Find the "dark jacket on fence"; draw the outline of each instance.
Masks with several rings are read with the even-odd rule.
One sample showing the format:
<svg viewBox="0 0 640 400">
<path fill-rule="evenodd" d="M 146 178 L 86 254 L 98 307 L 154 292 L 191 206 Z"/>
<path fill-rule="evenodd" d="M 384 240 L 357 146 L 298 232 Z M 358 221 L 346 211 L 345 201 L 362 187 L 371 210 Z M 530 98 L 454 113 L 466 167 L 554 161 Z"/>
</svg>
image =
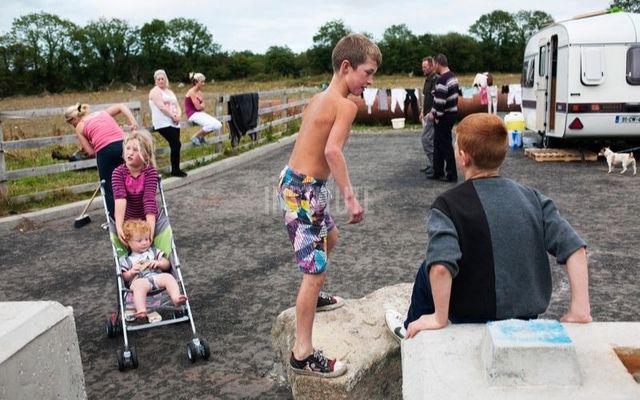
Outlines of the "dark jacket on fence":
<svg viewBox="0 0 640 400">
<path fill-rule="evenodd" d="M 228 109 L 231 119 L 229 124 L 230 130 L 231 142 L 233 147 L 237 146 L 242 135 L 246 134 L 247 131 L 256 127 L 257 125 L 258 116 L 259 98 L 258 93 L 243 93 L 245 94 L 231 95 L 228 104 Z M 253 138 L 255 141 L 255 134 Z"/>
</svg>

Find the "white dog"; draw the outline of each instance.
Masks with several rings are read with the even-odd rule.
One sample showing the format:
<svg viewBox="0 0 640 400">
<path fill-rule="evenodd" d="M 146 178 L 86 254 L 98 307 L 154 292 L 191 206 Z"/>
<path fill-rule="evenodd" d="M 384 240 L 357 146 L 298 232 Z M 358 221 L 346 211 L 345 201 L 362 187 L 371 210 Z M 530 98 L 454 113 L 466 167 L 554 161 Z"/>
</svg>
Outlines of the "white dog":
<svg viewBox="0 0 640 400">
<path fill-rule="evenodd" d="M 606 159 L 609 168 L 608 173 L 612 172 L 613 167 L 622 166 L 621 174 L 624 174 L 626 171 L 628 166 L 632 166 L 634 176 L 636 173 L 636 161 L 632 152 L 630 153 L 614 153 L 609 147 L 605 147 L 600 151 L 599 155 L 603 155 Z"/>
</svg>

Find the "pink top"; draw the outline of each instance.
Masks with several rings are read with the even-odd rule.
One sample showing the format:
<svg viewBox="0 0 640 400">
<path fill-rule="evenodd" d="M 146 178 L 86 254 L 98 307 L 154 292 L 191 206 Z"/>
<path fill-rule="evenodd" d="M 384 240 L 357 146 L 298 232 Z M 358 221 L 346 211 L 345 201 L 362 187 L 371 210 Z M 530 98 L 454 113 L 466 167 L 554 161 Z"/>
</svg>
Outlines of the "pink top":
<svg viewBox="0 0 640 400">
<path fill-rule="evenodd" d="M 143 168 L 137 177 L 133 177 L 125 164 L 121 164 L 114 171 L 112 175 L 112 183 L 114 199 L 127 199 L 124 220 L 135 219 L 145 219 L 147 214 L 154 214 L 158 216 L 159 212 L 156 201 L 156 193 L 158 185 L 158 175 L 156 169 L 150 165 Z"/>
<path fill-rule="evenodd" d="M 85 121 L 83 133 L 93 147 L 96 152 L 100 151 L 101 149 L 114 142 L 123 140 L 125 136 L 124 132 L 113 117 L 105 111 L 100 111 L 94 117 L 90 118 Z"/>
<path fill-rule="evenodd" d="M 186 96 L 184 101 L 185 113 L 187 116 L 187 118 L 191 117 L 194 113 L 198 111 L 195 107 L 192 100 L 189 96 Z"/>
</svg>

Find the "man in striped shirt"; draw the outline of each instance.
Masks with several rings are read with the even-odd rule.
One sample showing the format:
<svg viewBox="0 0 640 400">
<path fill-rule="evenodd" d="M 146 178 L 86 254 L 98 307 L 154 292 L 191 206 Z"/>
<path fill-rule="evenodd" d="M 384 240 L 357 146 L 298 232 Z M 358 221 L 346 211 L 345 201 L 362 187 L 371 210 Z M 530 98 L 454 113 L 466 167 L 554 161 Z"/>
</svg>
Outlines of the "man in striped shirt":
<svg viewBox="0 0 640 400">
<path fill-rule="evenodd" d="M 428 118 L 435 123 L 434 148 L 434 153 L 433 157 L 434 161 L 434 173 L 431 175 L 427 175 L 427 179 L 443 179 L 449 182 L 454 182 L 458 180 L 454 156 L 452 141 L 452 129 L 457 117 L 458 90 L 459 90 L 457 78 L 449 68 L 447 57 L 443 54 L 438 54 L 434 59 L 435 70 L 439 75 L 435 88 L 433 107 L 432 111 Z"/>
</svg>

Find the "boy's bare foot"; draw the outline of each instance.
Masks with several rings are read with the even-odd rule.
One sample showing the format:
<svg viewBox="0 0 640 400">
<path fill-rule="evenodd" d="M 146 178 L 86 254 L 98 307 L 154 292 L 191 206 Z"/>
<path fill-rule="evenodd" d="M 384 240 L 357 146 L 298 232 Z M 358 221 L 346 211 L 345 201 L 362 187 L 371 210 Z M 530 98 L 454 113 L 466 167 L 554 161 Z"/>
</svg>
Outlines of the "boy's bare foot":
<svg viewBox="0 0 640 400">
<path fill-rule="evenodd" d="M 186 303 L 187 298 L 188 297 L 182 294 L 171 300 L 175 306 L 180 306 Z"/>
</svg>

